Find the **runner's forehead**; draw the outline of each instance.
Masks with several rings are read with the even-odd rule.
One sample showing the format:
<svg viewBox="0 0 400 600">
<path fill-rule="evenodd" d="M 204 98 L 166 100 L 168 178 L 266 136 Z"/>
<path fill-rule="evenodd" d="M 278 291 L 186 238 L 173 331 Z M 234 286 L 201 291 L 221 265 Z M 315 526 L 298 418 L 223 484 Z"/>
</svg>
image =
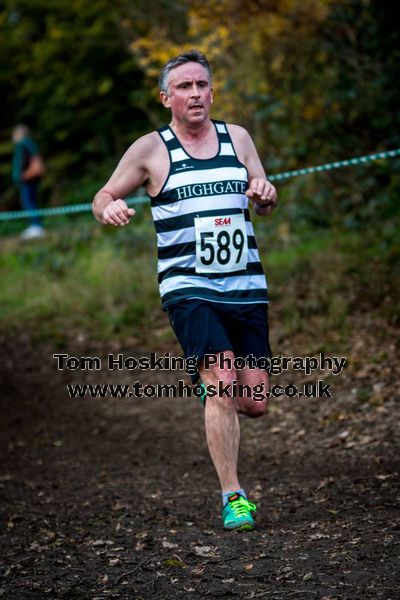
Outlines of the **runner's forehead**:
<svg viewBox="0 0 400 600">
<path fill-rule="evenodd" d="M 175 68 L 170 72 L 169 79 L 169 83 L 174 83 L 175 85 L 183 81 L 205 81 L 203 80 L 209 81 L 210 77 L 208 72 L 203 66 L 198 63 L 191 62 L 179 66 Z"/>
</svg>

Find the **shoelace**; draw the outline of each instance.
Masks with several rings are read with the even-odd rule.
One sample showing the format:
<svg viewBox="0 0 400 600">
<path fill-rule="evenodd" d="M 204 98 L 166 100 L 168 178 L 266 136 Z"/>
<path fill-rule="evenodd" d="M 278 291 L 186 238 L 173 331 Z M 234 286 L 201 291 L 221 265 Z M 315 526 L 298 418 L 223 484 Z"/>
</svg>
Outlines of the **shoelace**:
<svg viewBox="0 0 400 600">
<path fill-rule="evenodd" d="M 243 498 L 241 498 L 228 503 L 233 512 L 236 518 L 237 517 L 245 516 L 248 511 L 256 511 L 256 505 Z"/>
</svg>

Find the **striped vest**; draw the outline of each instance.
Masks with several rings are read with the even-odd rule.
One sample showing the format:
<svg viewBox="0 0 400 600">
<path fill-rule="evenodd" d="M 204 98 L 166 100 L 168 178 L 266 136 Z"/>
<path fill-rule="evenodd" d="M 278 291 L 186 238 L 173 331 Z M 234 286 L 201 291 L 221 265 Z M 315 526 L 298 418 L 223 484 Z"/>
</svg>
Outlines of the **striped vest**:
<svg viewBox="0 0 400 600">
<path fill-rule="evenodd" d="M 165 183 L 157 196 L 151 198 L 151 209 L 157 236 L 158 256 L 158 278 L 163 308 L 184 299 L 204 299 L 209 301 L 227 303 L 268 303 L 266 279 L 260 261 L 248 207 L 248 200 L 245 194 L 248 184 L 248 174 L 246 168 L 238 159 L 224 121 L 214 121 L 219 143 L 218 155 L 210 159 L 199 159 L 191 157 L 184 149 L 170 127 L 165 126 L 157 130 L 168 150 L 170 159 L 170 169 Z M 195 224 L 203 217 L 214 217 L 217 223 L 228 223 L 231 215 L 244 215 L 232 218 L 242 222 L 242 233 L 235 231 L 235 246 L 231 248 L 239 256 L 243 250 L 247 253 L 247 263 L 238 270 L 231 266 L 229 272 L 224 272 L 224 266 L 216 266 L 221 272 L 205 273 L 196 270 L 196 236 L 204 235 L 205 250 L 215 251 L 206 244 L 213 233 L 196 234 Z M 220 247 L 215 247 L 222 262 L 226 262 L 230 248 L 226 249 L 227 239 L 232 243 L 233 235 L 226 233 L 219 236 Z M 199 243 L 197 239 L 197 253 L 199 253 Z"/>
</svg>

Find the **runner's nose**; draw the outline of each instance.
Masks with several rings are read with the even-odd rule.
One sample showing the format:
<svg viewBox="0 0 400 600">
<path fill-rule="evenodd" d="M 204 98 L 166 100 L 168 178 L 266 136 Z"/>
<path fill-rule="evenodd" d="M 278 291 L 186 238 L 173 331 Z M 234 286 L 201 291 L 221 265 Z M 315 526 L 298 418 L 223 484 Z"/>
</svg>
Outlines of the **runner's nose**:
<svg viewBox="0 0 400 600">
<path fill-rule="evenodd" d="M 194 83 L 192 89 L 192 97 L 194 97 L 196 98 L 200 96 L 200 92 L 198 87 L 196 83 Z"/>
</svg>

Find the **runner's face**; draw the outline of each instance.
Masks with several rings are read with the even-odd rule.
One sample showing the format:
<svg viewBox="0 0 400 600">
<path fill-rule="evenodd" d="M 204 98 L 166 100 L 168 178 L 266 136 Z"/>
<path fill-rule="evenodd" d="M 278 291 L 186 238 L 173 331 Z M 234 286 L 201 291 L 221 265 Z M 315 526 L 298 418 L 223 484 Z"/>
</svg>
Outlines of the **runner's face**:
<svg viewBox="0 0 400 600">
<path fill-rule="evenodd" d="M 193 124 L 201 123 L 207 119 L 212 101 L 212 89 L 207 70 L 200 64 L 193 62 L 189 62 L 174 69 L 170 72 L 168 80 L 168 94 L 161 92 L 161 99 L 165 107 L 171 108 L 172 114 L 175 119 Z"/>
</svg>

